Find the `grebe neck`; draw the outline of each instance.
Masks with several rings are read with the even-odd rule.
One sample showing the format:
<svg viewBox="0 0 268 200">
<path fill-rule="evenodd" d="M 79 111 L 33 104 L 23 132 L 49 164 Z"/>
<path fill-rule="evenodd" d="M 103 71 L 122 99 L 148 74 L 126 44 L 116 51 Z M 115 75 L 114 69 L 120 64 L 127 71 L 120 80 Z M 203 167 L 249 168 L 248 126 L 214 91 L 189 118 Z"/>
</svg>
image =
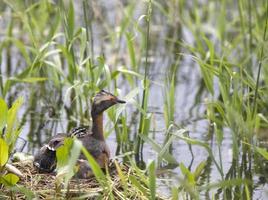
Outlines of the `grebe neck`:
<svg viewBox="0 0 268 200">
<path fill-rule="evenodd" d="M 92 127 L 92 136 L 97 139 L 100 140 L 104 141 L 105 139 L 104 140 L 103 125 L 103 113 L 99 113 L 101 114 L 93 115 L 92 118 L 93 122 Z"/>
</svg>

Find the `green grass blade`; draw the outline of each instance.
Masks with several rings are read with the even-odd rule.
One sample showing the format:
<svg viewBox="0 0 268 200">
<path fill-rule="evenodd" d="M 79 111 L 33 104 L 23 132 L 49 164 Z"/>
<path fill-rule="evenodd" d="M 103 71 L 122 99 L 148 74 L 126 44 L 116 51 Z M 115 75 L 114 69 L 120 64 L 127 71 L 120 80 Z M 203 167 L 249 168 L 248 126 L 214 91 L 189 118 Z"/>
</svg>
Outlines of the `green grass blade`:
<svg viewBox="0 0 268 200">
<path fill-rule="evenodd" d="M 161 146 L 159 145 L 149 137 L 143 134 L 138 135 L 147 143 L 151 145 L 154 150 L 158 153 L 160 153 L 162 150 Z M 169 154 L 166 150 L 164 154 L 163 152 L 163 158 L 168 162 L 171 164 L 178 164 L 175 158 L 170 154 Z"/>
<path fill-rule="evenodd" d="M 21 106 L 23 102 L 23 98 L 21 97 L 19 97 L 13 104 L 11 108 L 8 111 L 7 121 L 7 125 L 6 132 L 4 137 L 6 141 L 9 146 L 9 151 L 11 152 L 13 149 L 15 143 L 17 139 L 18 135 L 20 131 L 18 129 L 18 122 L 17 115 L 18 111 Z"/>
<path fill-rule="evenodd" d="M 148 168 L 149 182 L 149 186 L 151 197 L 150 195 L 151 200 L 155 200 L 156 196 L 156 175 L 155 170 L 156 172 L 155 162 L 153 161 L 149 163 Z"/>
<path fill-rule="evenodd" d="M 0 117 L 0 135 L 1 133 L 1 132 L 5 126 L 7 122 L 7 118 L 8 108 L 5 102 L 1 97 L 0 100 L 0 108 L 1 112 Z"/>
<path fill-rule="evenodd" d="M 6 164 L 8 160 L 9 150 L 7 143 L 1 138 L 0 139 L 0 169 Z"/>
</svg>

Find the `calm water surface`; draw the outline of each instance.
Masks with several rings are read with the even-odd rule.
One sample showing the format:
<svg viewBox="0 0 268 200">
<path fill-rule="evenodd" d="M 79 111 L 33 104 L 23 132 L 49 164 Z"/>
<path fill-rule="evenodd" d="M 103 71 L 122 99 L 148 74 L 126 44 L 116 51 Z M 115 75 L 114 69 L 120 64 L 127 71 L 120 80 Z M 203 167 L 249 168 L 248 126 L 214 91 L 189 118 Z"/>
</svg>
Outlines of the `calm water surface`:
<svg viewBox="0 0 268 200">
<path fill-rule="evenodd" d="M 166 39 L 171 37 L 177 40 L 182 40 L 192 45 L 194 41 L 189 30 L 183 26 L 177 31 L 178 27 L 172 27 L 170 23 L 166 23 L 166 18 L 159 13 L 159 11 L 155 11 L 153 17 L 153 23 L 151 24 L 150 73 L 149 77 L 155 83 L 151 83 L 149 99 L 149 111 L 153 114 L 151 126 L 151 136 L 161 145 L 165 138 L 165 133 L 166 127 L 163 113 L 164 109 L 165 82 L 169 69 L 172 64 L 178 65 L 178 69 L 176 73 L 176 99 L 175 124 L 187 129 L 191 138 L 194 138 L 209 143 L 215 155 L 218 160 L 218 148 L 214 137 L 209 133 L 210 124 L 205 118 L 205 99 L 213 98 L 205 91 L 205 87 L 201 80 L 201 75 L 198 65 L 192 60 L 190 56 L 181 56 L 179 63 L 178 61 L 178 53 L 185 53 L 183 48 L 179 49 L 175 44 L 168 43 Z M 58 94 L 54 94 L 52 89 L 52 95 L 47 98 L 40 99 L 36 98 L 36 104 L 33 109 L 24 104 L 23 108 L 20 112 L 20 116 L 24 118 L 25 122 L 22 132 L 21 137 L 29 141 L 23 151 L 33 153 L 38 149 L 40 144 L 48 139 L 48 135 L 53 135 L 59 132 L 66 132 L 68 123 L 68 119 L 64 110 L 56 111 L 56 115 L 52 115 L 54 111 L 52 108 L 57 101 L 65 103 L 64 98 L 66 90 L 62 91 L 62 98 Z M 205 149 L 199 146 L 191 146 L 192 153 L 188 144 L 179 139 L 174 141 L 173 146 L 173 154 L 177 161 L 185 164 L 192 172 L 203 161 L 207 161 L 207 165 L 202 177 L 202 184 L 215 183 L 221 179 L 220 175 Z M 104 54 L 107 60 L 107 64 L 114 65 L 114 54 L 114 46 L 110 45 L 108 40 L 103 37 L 107 35 L 107 31 L 102 24 L 94 20 L 94 45 L 95 55 L 100 55 Z M 259 169 L 258 162 L 253 162 L 244 164 L 244 172 L 251 166 L 251 175 L 254 182 L 254 199 L 268 199 L 267 193 L 268 189 L 265 178 L 264 171 L 266 164 L 263 164 L 263 169 Z M 183 177 L 179 167 L 171 169 L 159 169 L 159 178 L 158 183 L 161 194 L 168 197 L 170 194 L 172 186 L 177 186 Z M 122 4 L 115 1 L 101 1 L 96 4 L 101 11 L 105 13 L 102 17 L 111 29 L 115 30 L 123 15 L 120 11 Z M 221 151 L 223 160 L 223 170 L 225 175 L 232 170 L 232 142 L 230 130 L 226 129 Z M 119 57 L 117 62 L 117 66 L 124 65 L 128 66 L 129 61 L 126 57 L 126 40 L 122 39 Z M 28 103 L 31 95 L 29 90 L 18 85 L 11 94 L 16 96 L 23 95 Z M 156 159 L 157 155 L 150 145 L 145 144 L 143 155 L 145 161 Z M 114 132 L 107 137 L 107 142 L 111 149 L 114 156 L 117 145 Z M 140 15 L 146 13 L 140 2 L 135 10 L 133 18 L 138 19 Z M 215 189 L 201 193 L 204 199 L 211 197 L 212 194 L 221 193 Z M 82 13 L 77 10 L 82 10 L 80 4 L 76 4 L 77 20 L 77 27 L 81 22 Z M 3 54 L 4 58 L 1 67 L 3 74 L 6 74 L 5 51 Z M 121 90 L 123 95 L 129 93 L 129 87 L 122 84 Z M 128 112 L 134 111 L 134 106 L 128 103 L 127 108 Z M 13 56 L 12 63 L 17 64 L 16 56 Z M 139 41 L 142 37 L 138 34 L 135 40 Z M 18 144 L 18 150 L 23 142 L 22 141 L 21 139 Z M 239 162 L 242 167 L 242 154 Z M 1 27 L 6 27 L 1 23 L 5 23 L 0 21 Z M 106 125 L 108 120 L 106 115 L 105 119 Z M 217 87 L 215 86 L 216 92 L 215 96 L 217 96 Z M 18 52 L 13 48 L 14 53 Z"/>
</svg>

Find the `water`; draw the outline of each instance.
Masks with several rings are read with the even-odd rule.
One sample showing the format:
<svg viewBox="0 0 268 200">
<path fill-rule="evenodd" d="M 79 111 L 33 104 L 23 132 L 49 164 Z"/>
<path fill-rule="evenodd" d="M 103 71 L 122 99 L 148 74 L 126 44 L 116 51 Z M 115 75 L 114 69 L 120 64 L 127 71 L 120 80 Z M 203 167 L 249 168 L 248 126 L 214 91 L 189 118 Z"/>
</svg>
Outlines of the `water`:
<svg viewBox="0 0 268 200">
<path fill-rule="evenodd" d="M 205 87 L 201 80 L 201 74 L 198 66 L 190 56 L 182 56 L 178 63 L 178 53 L 186 51 L 181 46 L 179 50 L 174 43 L 169 43 L 166 39 L 171 38 L 180 39 L 190 44 L 194 44 L 194 39 L 187 27 L 173 27 L 171 22 L 167 23 L 166 18 L 159 11 L 155 11 L 153 17 L 153 23 L 151 24 L 150 69 L 149 77 L 153 82 L 150 87 L 149 104 L 149 110 L 153 115 L 151 129 L 151 137 L 160 144 L 164 143 L 166 126 L 163 114 L 164 108 L 164 102 L 165 80 L 171 65 L 177 63 L 178 67 L 176 78 L 176 106 L 174 119 L 176 124 L 189 130 L 190 137 L 209 143 L 215 157 L 219 162 L 218 147 L 214 137 L 210 132 L 210 124 L 205 118 L 205 110 L 206 112 L 205 99 L 213 98 L 205 91 Z M 55 89 L 51 88 L 51 92 L 44 98 L 41 93 L 37 93 L 35 99 L 31 99 L 33 95 L 30 92 L 34 87 L 25 88 L 19 83 L 16 87 L 13 87 L 9 95 L 10 99 L 14 99 L 18 96 L 24 96 L 26 102 L 18 115 L 25 121 L 21 135 L 21 137 L 29 141 L 23 151 L 33 153 L 40 147 L 40 145 L 51 136 L 59 132 L 64 132 L 72 126 L 68 123 L 69 119 L 61 103 L 69 104 L 65 100 L 66 89 L 63 90 L 61 95 L 55 93 Z M 123 65 L 129 66 L 130 62 L 126 52 L 127 52 L 126 42 L 124 38 L 120 40 L 120 45 L 112 44 L 112 40 L 107 40 L 108 33 L 107 26 L 114 30 L 118 29 L 121 20 L 124 16 L 121 10 L 124 5 L 117 1 L 94 2 L 96 16 L 105 22 L 105 26 L 97 21 L 93 21 L 95 55 L 105 55 L 107 64 L 113 67 Z M 204 148 L 196 145 L 191 146 L 192 153 L 188 144 L 178 139 L 173 142 L 173 147 L 172 151 L 174 156 L 179 163 L 183 163 L 190 171 L 194 171 L 202 161 L 206 161 L 206 167 L 201 176 L 203 185 L 219 181 L 221 177 L 215 165 Z M 266 182 L 267 165 L 266 161 L 261 162 L 259 157 L 253 157 L 250 164 L 242 155 L 238 165 L 244 170 L 235 169 L 233 174 L 244 173 L 253 180 L 253 199 L 268 199 L 267 193 L 268 189 Z M 170 196 L 171 188 L 178 185 L 182 180 L 183 176 L 178 166 L 175 168 L 158 170 L 158 178 L 159 192 L 164 196 Z M 221 148 L 221 152 L 223 160 L 223 171 L 225 176 L 233 170 L 232 147 L 232 140 L 230 130 L 226 128 L 224 132 L 224 139 Z M 145 161 L 157 159 L 157 154 L 148 143 L 144 145 L 143 157 Z M 116 144 L 115 134 L 111 133 L 107 139 L 107 143 L 111 149 L 111 154 L 115 156 Z M 138 3 L 132 17 L 137 20 L 145 11 L 143 8 L 142 3 Z M 82 5 L 78 3 L 74 6 L 78 14 L 76 16 L 77 26 L 81 25 L 83 17 L 79 10 L 82 11 Z M 201 193 L 203 199 L 213 196 L 211 195 L 217 193 L 222 194 L 216 189 L 211 189 Z M 6 53 L 2 52 L 3 61 L 1 65 L 1 70 L 3 75 L 7 74 Z M 22 61 L 15 56 L 18 52 L 13 48 L 12 66 Z M 121 84 L 120 88 L 123 92 L 123 94 L 127 94 L 129 87 Z M 134 110 L 134 106 L 129 104 L 127 109 L 130 112 Z M 142 37 L 138 32 L 135 41 L 140 41 Z M 120 46 L 119 54 L 113 53 L 117 51 L 113 48 Z M 18 149 L 22 146 L 22 140 L 19 140 Z M 107 115 L 105 118 L 105 124 L 109 124 Z M 1 20 L 0 25 L 4 27 L 5 21 Z M 215 97 L 218 93 L 216 86 Z M 105 15 L 96 15 L 105 12 Z M 2 37 L 5 32 L 1 32 Z M 141 53 L 137 49 L 137 54 Z M 212 36 L 211 40 L 215 40 Z"/>
</svg>

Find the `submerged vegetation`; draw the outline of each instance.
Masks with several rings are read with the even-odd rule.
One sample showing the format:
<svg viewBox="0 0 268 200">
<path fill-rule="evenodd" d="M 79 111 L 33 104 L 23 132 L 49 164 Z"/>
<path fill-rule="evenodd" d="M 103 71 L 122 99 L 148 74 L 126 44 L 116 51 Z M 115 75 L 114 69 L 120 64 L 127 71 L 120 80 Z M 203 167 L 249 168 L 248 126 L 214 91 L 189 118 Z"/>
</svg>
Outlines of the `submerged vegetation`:
<svg viewBox="0 0 268 200">
<path fill-rule="evenodd" d="M 72 198 L 75 191 L 78 198 L 102 197 L 106 199 L 262 199 L 268 198 L 267 175 L 268 153 L 268 93 L 267 48 L 268 4 L 266 0 L 224 0 L 220 1 L 210 0 L 174 0 L 170 1 L 150 0 L 146 1 L 48 0 L 34 1 L 5 0 L 0 2 L 0 135 L 0 198 L 15 198 L 17 190 L 24 198 Z M 109 108 L 105 121 L 105 135 L 112 150 L 113 160 L 113 170 L 102 171 L 95 161 L 78 140 L 70 139 L 57 154 L 59 162 L 56 175 L 27 174 L 34 183 L 45 184 L 39 181 L 49 177 L 46 188 L 32 187 L 25 178 L 16 175 L 8 170 L 14 153 L 21 151 L 32 154 L 53 135 L 60 132 L 66 132 L 78 125 L 91 125 L 90 108 L 94 94 L 103 88 L 125 98 L 128 104 Z M 85 155 L 95 175 L 95 179 L 82 185 L 84 191 L 74 187 L 85 182 L 72 178 L 76 171 L 76 162 L 80 152 Z M 25 165 L 24 172 L 31 169 L 31 165 Z"/>
</svg>

